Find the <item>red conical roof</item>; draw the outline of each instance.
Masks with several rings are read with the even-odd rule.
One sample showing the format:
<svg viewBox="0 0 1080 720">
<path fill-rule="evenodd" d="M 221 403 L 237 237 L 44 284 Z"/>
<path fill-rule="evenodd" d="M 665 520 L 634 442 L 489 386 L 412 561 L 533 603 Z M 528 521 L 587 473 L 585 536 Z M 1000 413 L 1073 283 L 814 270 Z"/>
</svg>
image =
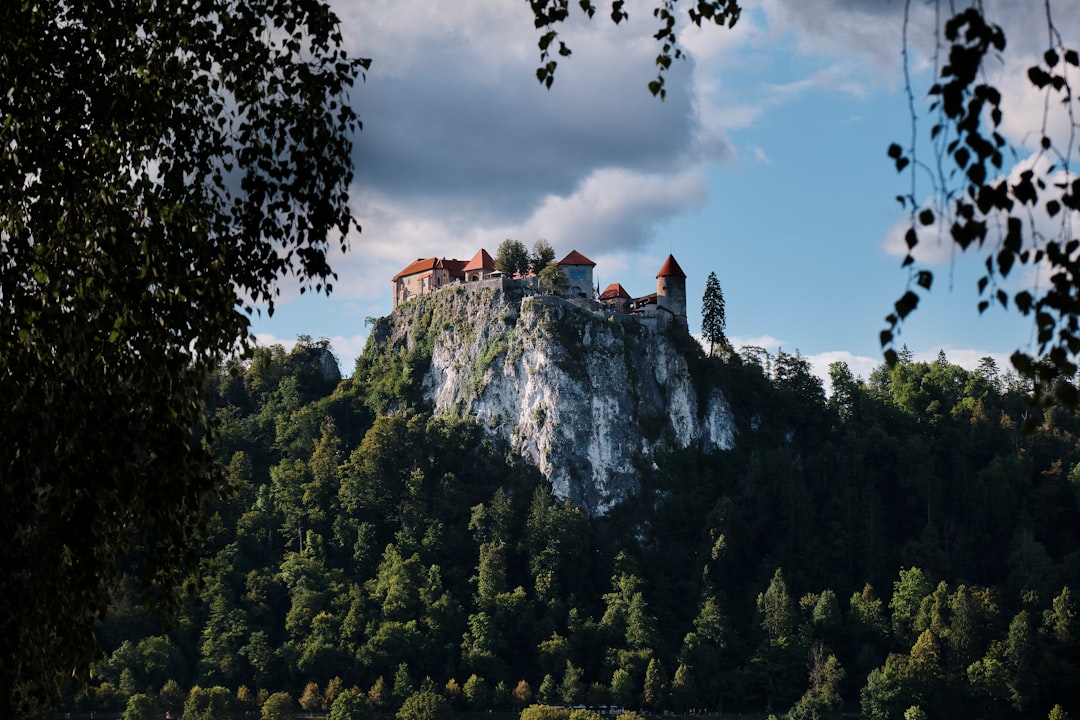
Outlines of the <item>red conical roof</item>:
<svg viewBox="0 0 1080 720">
<path fill-rule="evenodd" d="M 465 273 L 474 270 L 481 270 L 485 271 L 494 270 L 495 266 L 492 258 L 486 250 L 482 249 L 462 268 Z"/>
<path fill-rule="evenodd" d="M 656 277 L 669 277 L 673 276 L 685 279 L 686 275 L 672 255 L 669 255 L 661 268 Z"/>
<path fill-rule="evenodd" d="M 557 264 L 562 265 L 587 265 L 594 266 L 597 264 L 576 250 L 573 250 Z"/>
</svg>

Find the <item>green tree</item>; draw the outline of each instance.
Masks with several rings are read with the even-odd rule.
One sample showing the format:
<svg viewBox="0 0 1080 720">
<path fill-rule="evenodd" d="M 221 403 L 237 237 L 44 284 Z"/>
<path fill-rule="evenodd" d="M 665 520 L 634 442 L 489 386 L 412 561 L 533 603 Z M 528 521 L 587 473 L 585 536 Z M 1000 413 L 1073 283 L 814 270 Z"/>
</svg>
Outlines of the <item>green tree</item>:
<svg viewBox="0 0 1080 720">
<path fill-rule="evenodd" d="M 0 694 L 12 717 L 55 701 L 59 678 L 73 671 L 82 678 L 99 652 L 92 627 L 108 610 L 108 594 L 122 563 L 132 559 L 150 596 L 166 609 L 178 606 L 177 570 L 191 559 L 205 528 L 207 503 L 227 492 L 205 441 L 213 427 L 203 409 L 205 383 L 224 356 L 251 345 L 247 303 L 266 303 L 272 313 L 278 280 L 293 274 L 304 289 L 329 292 L 334 275 L 326 259 L 354 225 L 347 193 L 352 179 L 352 135 L 360 126 L 347 94 L 366 62 L 345 54 L 337 19 L 324 2 L 284 3 L 272 0 L 103 4 L 20 0 L 0 6 L 0 280 L 0 433 L 6 446 L 0 462 L 4 486 L 0 547 L 6 566 L 0 586 Z"/>
<path fill-rule="evenodd" d="M 419 691 L 410 695 L 402 704 L 395 716 L 398 720 L 450 720 L 453 716 L 453 712 L 447 700 L 441 695 L 432 691 Z"/>
<path fill-rule="evenodd" d="M 572 709 L 569 716 L 569 720 L 603 720 L 600 714 L 593 710 L 585 708 Z"/>
<path fill-rule="evenodd" d="M 894 584 L 894 592 L 889 604 L 892 615 L 892 628 L 897 637 L 909 643 L 913 641 L 916 635 L 916 622 L 923 600 L 933 592 L 933 585 L 920 568 L 913 567 L 907 569 L 901 568 L 898 579 Z"/>
<path fill-rule="evenodd" d="M 667 701 L 668 689 L 668 680 L 661 661 L 655 657 L 649 660 L 645 675 L 642 698 L 645 706 L 655 711 L 664 710 Z"/>
<path fill-rule="evenodd" d="M 197 686 L 191 689 L 184 704 L 182 720 L 227 720 L 232 711 L 233 699 L 228 689 L 218 686 L 207 688 L 201 688 Z"/>
<path fill-rule="evenodd" d="M 620 667 L 613 672 L 610 687 L 612 701 L 618 706 L 625 708 L 637 706 L 636 702 L 637 694 L 632 676 L 628 670 Z"/>
<path fill-rule="evenodd" d="M 398 664 L 394 677 L 392 693 L 393 698 L 400 703 L 413 694 L 415 690 L 415 685 L 409 673 L 409 667 L 407 663 L 402 662 Z"/>
<path fill-rule="evenodd" d="M 153 698 L 145 694 L 141 694 L 130 695 L 121 720 L 158 720 L 161 716 L 161 712 Z"/>
<path fill-rule="evenodd" d="M 563 708 L 547 705 L 533 704 L 523 709 L 518 720 L 569 720 L 571 710 L 567 708 Z"/>
<path fill-rule="evenodd" d="M 765 592 L 758 595 L 757 602 L 758 610 L 761 616 L 761 624 L 769 639 L 776 640 L 792 636 L 796 626 L 795 608 L 782 573 L 781 569 L 777 568 Z"/>
<path fill-rule="evenodd" d="M 882 667 L 876 668 L 869 673 L 866 683 L 860 691 L 860 708 L 863 716 L 871 720 L 888 720 L 900 714 L 903 700 L 902 677 L 906 667 L 906 656 L 891 653 Z"/>
<path fill-rule="evenodd" d="M 570 660 L 567 660 L 565 666 L 562 682 L 559 691 L 560 698 L 565 705 L 570 706 L 580 705 L 584 700 L 586 688 L 583 678 L 582 670 L 574 665 Z"/>
<path fill-rule="evenodd" d="M 569 281 L 566 276 L 561 267 L 557 262 L 551 262 L 540 271 L 538 277 L 539 283 L 542 288 L 550 294 L 561 295 L 565 293 L 569 290 Z"/>
<path fill-rule="evenodd" d="M 702 302 L 702 334 L 709 344 L 709 355 L 713 356 L 714 350 L 719 349 L 725 355 L 733 351 L 725 333 L 726 327 L 726 313 L 724 295 L 715 273 L 711 271 L 708 276 Z"/>
<path fill-rule="evenodd" d="M 681 662 L 676 669 L 671 685 L 670 695 L 675 711 L 681 714 L 686 714 L 688 710 L 696 705 L 698 699 L 692 669 Z"/>
<path fill-rule="evenodd" d="M 1045 623 L 1053 640 L 1067 647 L 1074 645 L 1080 640 L 1080 609 L 1068 586 L 1064 586 L 1058 595 L 1053 598 L 1050 611 L 1046 614 Z"/>
<path fill-rule="evenodd" d="M 1049 720 L 1069 720 L 1071 715 L 1059 704 L 1055 704 L 1049 712 L 1048 717 Z"/>
<path fill-rule="evenodd" d="M 391 687 L 386 682 L 383 676 L 379 675 L 376 679 L 369 690 L 367 696 L 369 703 L 374 710 L 384 711 L 389 709 L 393 701 L 393 695 Z"/>
<path fill-rule="evenodd" d="M 495 268 L 508 277 L 527 274 L 530 267 L 530 255 L 524 244 L 517 240 L 507 238 L 499 244 L 494 260 Z"/>
<path fill-rule="evenodd" d="M 549 673 L 544 675 L 538 690 L 537 696 L 540 702 L 548 705 L 552 705 L 559 702 L 559 692 L 556 683 L 552 674 Z"/>
<path fill-rule="evenodd" d="M 825 653 L 819 644 L 811 648 L 809 668 L 809 687 L 802 697 L 795 704 L 788 715 L 790 720 L 816 720 L 826 716 L 841 703 L 840 686 L 844 677 L 844 671 L 835 655 Z"/>
<path fill-rule="evenodd" d="M 285 692 L 277 692 L 269 695 L 263 703 L 261 708 L 260 715 L 260 720 L 292 720 L 295 716 L 293 699 L 289 693 Z"/>
<path fill-rule="evenodd" d="M 1022 711 L 1029 705 L 1035 682 L 1036 644 L 1034 632 L 1027 610 L 1020 610 L 1011 621 L 1004 650 L 1004 658 L 1008 673 L 1007 684 L 1010 701 L 1014 708 Z"/>
<path fill-rule="evenodd" d="M 473 673 L 466 681 L 463 687 L 463 695 L 470 709 L 477 711 L 481 711 L 485 709 L 489 709 L 491 701 L 491 691 L 485 679 Z"/>
<path fill-rule="evenodd" d="M 533 246 L 529 261 L 531 272 L 538 275 L 542 269 L 555 261 L 556 257 L 555 252 L 546 239 L 538 239 Z"/>
<path fill-rule="evenodd" d="M 348 690 L 338 695 L 334 700 L 328 713 L 327 720 L 372 720 L 373 716 L 370 706 L 363 694 L 354 690 Z"/>
</svg>

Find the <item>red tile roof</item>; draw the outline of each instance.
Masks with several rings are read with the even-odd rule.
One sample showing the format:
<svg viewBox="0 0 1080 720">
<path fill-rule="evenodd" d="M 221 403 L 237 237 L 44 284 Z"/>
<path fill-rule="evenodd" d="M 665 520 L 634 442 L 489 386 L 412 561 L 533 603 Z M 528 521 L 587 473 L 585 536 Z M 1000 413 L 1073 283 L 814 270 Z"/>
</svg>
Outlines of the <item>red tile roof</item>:
<svg viewBox="0 0 1080 720">
<path fill-rule="evenodd" d="M 463 267 L 463 272 L 468 272 L 474 270 L 480 270 L 487 271 L 494 270 L 495 266 L 492 258 L 486 250 L 482 249 Z"/>
<path fill-rule="evenodd" d="M 631 297 L 621 284 L 617 283 L 611 283 L 599 297 L 599 300 L 617 299 L 619 298 L 630 299 Z"/>
<path fill-rule="evenodd" d="M 669 277 L 671 276 L 685 278 L 687 277 L 672 255 L 669 255 L 661 268 L 656 277 Z"/>
<path fill-rule="evenodd" d="M 463 275 L 465 266 L 467 265 L 467 261 L 452 259 L 443 259 L 441 267 L 444 267 L 448 272 L 451 278 L 458 278 Z"/>
<path fill-rule="evenodd" d="M 562 265 L 586 265 L 595 266 L 596 264 L 578 251 L 573 250 L 557 264 Z"/>
<path fill-rule="evenodd" d="M 427 270 L 431 270 L 436 266 L 437 258 L 420 258 L 409 265 L 393 277 L 392 281 L 396 282 L 400 278 L 418 273 Z"/>
<path fill-rule="evenodd" d="M 463 274 L 463 269 L 467 261 L 452 259 L 428 258 L 420 258 L 406 267 L 392 278 L 393 283 L 401 278 L 427 271 L 431 271 L 435 269 L 446 269 L 452 278 L 459 277 Z"/>
</svg>

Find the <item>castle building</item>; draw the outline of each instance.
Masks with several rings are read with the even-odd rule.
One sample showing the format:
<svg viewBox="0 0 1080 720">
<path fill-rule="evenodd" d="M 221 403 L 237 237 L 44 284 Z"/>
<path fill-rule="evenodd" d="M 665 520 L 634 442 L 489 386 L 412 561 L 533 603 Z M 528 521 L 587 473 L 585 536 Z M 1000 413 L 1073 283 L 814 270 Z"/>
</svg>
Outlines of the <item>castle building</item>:
<svg viewBox="0 0 1080 720">
<path fill-rule="evenodd" d="M 671 314 L 673 320 L 684 328 L 688 327 L 686 308 L 686 276 L 674 257 L 670 253 L 657 275 L 657 305 L 660 310 Z"/>
<path fill-rule="evenodd" d="M 462 260 L 433 258 L 420 258 L 406 267 L 392 278 L 393 285 L 393 308 L 414 296 L 433 292 L 451 283 L 463 280 L 465 276 L 464 269 L 468 263 Z"/>
<path fill-rule="evenodd" d="M 578 251 L 572 250 L 567 256 L 560 260 L 558 264 L 568 280 L 569 288 L 569 296 L 574 297 L 586 297 L 591 298 L 593 294 L 593 270 L 596 264 Z"/>
<path fill-rule="evenodd" d="M 593 284 L 595 263 L 578 251 L 573 250 L 557 263 L 568 280 L 569 289 L 566 294 L 569 298 L 585 299 L 592 307 L 635 317 L 653 327 L 674 323 L 687 329 L 686 275 L 673 256 L 668 256 L 656 276 L 656 292 L 635 298 L 630 295 L 620 283 L 612 283 L 600 294 Z M 473 283 L 501 277 L 490 254 L 481 248 L 469 261 L 441 258 L 421 258 L 410 264 L 393 277 L 393 308 L 415 296 L 432 293 L 453 283 Z M 504 282 L 525 282 L 535 284 L 535 277 L 515 279 L 503 278 Z"/>
</svg>

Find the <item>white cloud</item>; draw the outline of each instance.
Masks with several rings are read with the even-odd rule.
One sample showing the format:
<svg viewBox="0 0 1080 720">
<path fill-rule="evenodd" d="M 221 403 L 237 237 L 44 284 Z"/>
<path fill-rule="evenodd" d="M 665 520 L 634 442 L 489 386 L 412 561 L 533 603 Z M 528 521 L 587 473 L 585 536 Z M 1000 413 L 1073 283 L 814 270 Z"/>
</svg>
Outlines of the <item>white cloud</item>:
<svg viewBox="0 0 1080 720">
<path fill-rule="evenodd" d="M 707 193 L 707 182 L 703 172 L 697 169 L 674 175 L 643 175 L 620 169 L 600 169 L 591 174 L 574 193 L 566 197 L 548 196 L 526 221 L 517 227 L 507 227 L 504 235 L 520 237 L 545 237 L 556 247 L 571 245 L 584 252 L 640 249 L 650 241 L 657 222 L 685 211 L 699 209 L 704 205 Z"/>
<path fill-rule="evenodd" d="M 702 208 L 707 198 L 707 181 L 701 169 L 692 169 L 678 174 L 646 175 L 619 168 L 604 168 L 591 173 L 571 194 L 546 196 L 530 214 L 515 222 L 499 223 L 461 213 L 424 213 L 424 206 L 375 193 L 365 193 L 367 203 L 358 203 L 363 233 L 351 239 L 350 253 L 333 253 L 331 265 L 346 282 L 339 281 L 334 288 L 335 297 L 366 299 L 388 298 L 390 278 L 409 263 L 420 257 L 447 257 L 469 260 L 481 247 L 493 253 L 503 238 L 517 238 L 529 246 L 538 238 L 547 239 L 559 254 L 575 248 L 604 265 L 606 276 L 614 276 L 629 264 L 628 254 L 639 253 L 654 237 L 656 225 L 678 214 Z"/>
<path fill-rule="evenodd" d="M 977 255 L 975 248 L 969 248 L 969 253 L 963 253 L 948 233 L 948 223 L 944 222 L 925 227 L 914 220 L 919 241 L 912 252 L 916 262 L 922 265 L 941 265 L 955 262 L 967 256 Z M 908 229 L 912 226 L 913 220 L 910 215 L 904 214 L 894 222 L 886 232 L 881 245 L 886 254 L 902 257 L 908 253 L 908 247 L 905 239 Z"/>
<path fill-rule="evenodd" d="M 848 351 L 828 351 L 804 356 L 816 376 L 821 378 L 827 395 L 831 394 L 831 383 L 829 373 L 829 366 L 835 362 L 845 362 L 855 377 L 867 380 L 874 368 L 882 364 L 883 358 L 856 355 Z"/>
<path fill-rule="evenodd" d="M 280 345 L 287 351 L 291 351 L 297 341 L 296 337 L 289 339 L 277 337 L 268 333 L 258 333 L 255 335 L 256 343 L 262 347 L 271 347 L 275 345 Z"/>
<path fill-rule="evenodd" d="M 782 341 L 774 337 L 767 335 L 752 337 L 739 337 L 733 336 L 728 338 L 736 349 L 740 350 L 746 347 L 759 347 L 764 349 L 774 355 L 782 346 Z"/>
</svg>

